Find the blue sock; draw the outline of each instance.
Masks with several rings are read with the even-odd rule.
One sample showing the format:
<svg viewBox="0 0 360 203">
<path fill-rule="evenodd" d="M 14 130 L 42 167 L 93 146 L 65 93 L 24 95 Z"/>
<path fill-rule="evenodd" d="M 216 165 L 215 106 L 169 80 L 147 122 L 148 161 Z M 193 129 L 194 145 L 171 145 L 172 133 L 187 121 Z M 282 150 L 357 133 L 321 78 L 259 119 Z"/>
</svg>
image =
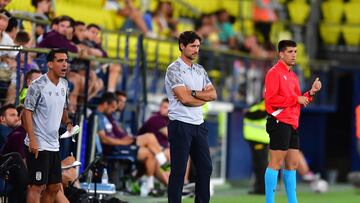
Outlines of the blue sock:
<svg viewBox="0 0 360 203">
<path fill-rule="evenodd" d="M 297 203 L 296 190 L 296 171 L 294 170 L 283 170 L 283 179 L 287 195 L 288 201 L 288 203 Z"/>
<path fill-rule="evenodd" d="M 265 174 L 265 185 L 266 199 L 266 203 L 274 203 L 275 197 L 275 193 L 277 184 L 278 176 L 278 170 L 274 170 L 270 168 L 267 168 Z"/>
</svg>

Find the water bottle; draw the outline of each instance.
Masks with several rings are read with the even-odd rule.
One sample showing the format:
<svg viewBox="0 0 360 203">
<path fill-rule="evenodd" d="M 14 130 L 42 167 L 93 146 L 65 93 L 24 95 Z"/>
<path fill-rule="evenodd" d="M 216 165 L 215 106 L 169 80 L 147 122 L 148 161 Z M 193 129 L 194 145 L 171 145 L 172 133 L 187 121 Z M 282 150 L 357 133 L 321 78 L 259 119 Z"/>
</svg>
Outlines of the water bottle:
<svg viewBox="0 0 360 203">
<path fill-rule="evenodd" d="M 101 177 L 101 182 L 104 184 L 108 184 L 108 175 L 107 170 L 105 167 L 103 170 L 102 179 Z"/>
</svg>

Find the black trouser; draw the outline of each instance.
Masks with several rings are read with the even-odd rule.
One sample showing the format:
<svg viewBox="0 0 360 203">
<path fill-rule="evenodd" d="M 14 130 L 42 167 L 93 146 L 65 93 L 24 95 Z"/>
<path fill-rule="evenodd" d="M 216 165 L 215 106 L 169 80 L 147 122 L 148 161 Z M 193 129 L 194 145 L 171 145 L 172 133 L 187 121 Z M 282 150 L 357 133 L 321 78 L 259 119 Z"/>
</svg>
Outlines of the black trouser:
<svg viewBox="0 0 360 203">
<path fill-rule="evenodd" d="M 189 153 L 194 164 L 197 172 L 196 174 L 195 191 L 195 203 L 208 203 L 210 199 L 210 189 L 209 191 L 210 178 L 212 171 L 212 164 L 209 150 L 208 139 L 208 131 L 203 123 L 199 125 L 194 125 L 175 120 L 169 122 L 168 127 L 170 147 L 171 167 L 168 189 L 168 203 L 180 203 L 181 201 L 183 184 L 184 184 L 184 179 Z"/>
<path fill-rule="evenodd" d="M 252 157 L 253 171 L 255 175 L 255 182 L 253 188 L 253 192 L 259 194 L 265 194 L 265 183 L 264 176 L 268 163 L 268 144 L 258 143 L 259 142 L 248 141 L 250 145 L 252 154 Z"/>
<path fill-rule="evenodd" d="M 0 172 L 1 178 L 5 178 L 7 172 L 8 181 L 7 179 L 7 187 L 12 189 L 7 193 L 8 197 L 9 203 L 15 203 L 26 202 L 26 196 L 28 181 L 28 175 L 26 167 L 22 158 L 20 154 L 16 152 L 12 152 L 4 155 L 0 158 Z"/>
</svg>

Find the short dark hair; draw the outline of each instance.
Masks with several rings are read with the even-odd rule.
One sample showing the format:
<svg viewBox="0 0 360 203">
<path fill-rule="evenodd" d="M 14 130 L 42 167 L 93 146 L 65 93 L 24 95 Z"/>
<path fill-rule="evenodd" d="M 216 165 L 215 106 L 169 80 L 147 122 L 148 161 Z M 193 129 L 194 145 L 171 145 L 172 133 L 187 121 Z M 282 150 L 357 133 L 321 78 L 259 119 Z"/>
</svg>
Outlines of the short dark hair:
<svg viewBox="0 0 360 203">
<path fill-rule="evenodd" d="M 29 70 L 28 72 L 26 72 L 25 76 L 25 80 L 27 80 L 31 78 L 32 74 L 37 73 L 41 74 L 43 73 L 39 70 L 35 69 L 33 69 Z"/>
<path fill-rule="evenodd" d="M 93 23 L 92 23 L 88 25 L 87 25 L 86 29 L 95 28 L 101 31 L 101 30 L 100 26 L 97 25 Z"/>
<path fill-rule="evenodd" d="M 13 17 L 10 17 L 8 21 L 8 25 L 5 31 L 7 32 L 11 32 L 13 29 L 18 27 L 18 23 L 19 24 L 17 19 Z"/>
<path fill-rule="evenodd" d="M 165 103 L 163 102 L 169 103 L 169 102 L 168 98 L 163 98 L 161 102 L 161 103 Z"/>
<path fill-rule="evenodd" d="M 55 25 L 59 24 L 60 20 L 59 22 L 60 17 L 56 17 L 52 19 L 50 27 L 51 25 L 51 28 L 54 24 Z"/>
<path fill-rule="evenodd" d="M 2 106 L 0 109 L 0 116 L 5 116 L 5 112 L 9 109 L 16 109 L 15 105 L 13 104 L 9 104 Z"/>
<path fill-rule="evenodd" d="M 74 26 L 75 27 L 80 25 L 85 26 L 85 23 L 82 21 L 75 21 Z"/>
<path fill-rule="evenodd" d="M 31 5 L 35 7 L 36 8 L 38 3 L 44 1 L 51 1 L 49 0 L 31 0 Z"/>
<path fill-rule="evenodd" d="M 74 23 L 75 23 L 74 19 L 69 16 L 65 15 L 61 16 L 60 16 L 58 20 L 58 25 L 60 22 L 67 21 L 69 22 L 71 27 L 74 27 Z"/>
<path fill-rule="evenodd" d="M 17 33 L 15 37 L 15 43 L 23 45 L 27 43 L 31 40 L 30 35 L 25 31 L 21 31 L 17 32 Z"/>
<path fill-rule="evenodd" d="M 182 51 L 180 47 L 180 44 L 184 44 L 182 45 L 186 46 L 191 43 L 193 43 L 197 38 L 201 43 L 201 37 L 193 31 L 186 31 L 182 33 L 181 33 L 178 39 L 179 49 L 181 51 Z"/>
<path fill-rule="evenodd" d="M 109 104 L 115 101 L 117 102 L 118 101 L 116 96 L 115 93 L 109 92 L 105 92 L 101 97 L 99 104 L 109 103 L 107 104 Z"/>
<path fill-rule="evenodd" d="M 116 96 L 122 96 L 127 98 L 127 96 L 126 92 L 122 91 L 117 91 L 115 92 Z"/>
<path fill-rule="evenodd" d="M 68 57 L 68 54 L 67 49 L 61 48 L 57 48 L 55 49 L 51 49 L 51 50 L 47 55 L 47 62 L 50 62 L 54 60 L 55 59 L 55 55 L 58 53 L 63 53 L 67 55 Z"/>
<path fill-rule="evenodd" d="M 19 117 L 25 108 L 24 105 L 21 104 L 16 107 L 16 108 L 18 115 Z"/>
<path fill-rule="evenodd" d="M 295 41 L 289 40 L 281 40 L 278 44 L 278 52 L 282 52 L 288 47 L 296 47 L 297 45 Z"/>
</svg>

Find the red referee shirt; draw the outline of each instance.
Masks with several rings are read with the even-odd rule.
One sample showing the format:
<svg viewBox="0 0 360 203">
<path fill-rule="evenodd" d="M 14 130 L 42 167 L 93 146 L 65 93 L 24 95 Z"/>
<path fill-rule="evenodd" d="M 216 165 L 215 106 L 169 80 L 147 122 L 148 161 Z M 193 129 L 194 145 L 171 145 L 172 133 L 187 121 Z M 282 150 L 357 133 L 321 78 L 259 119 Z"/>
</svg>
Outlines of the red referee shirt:
<svg viewBox="0 0 360 203">
<path fill-rule="evenodd" d="M 299 81 L 296 75 L 292 70 L 288 70 L 287 66 L 280 59 L 267 73 L 265 79 L 265 104 L 267 113 L 272 114 L 278 120 L 284 123 L 289 124 L 295 129 L 299 128 L 298 127 L 300 113 L 300 109 L 301 105 L 298 103 L 298 96 L 302 96 L 300 89 Z M 312 98 L 307 91 L 304 96 L 308 97 L 310 102 L 312 101 Z"/>
</svg>

